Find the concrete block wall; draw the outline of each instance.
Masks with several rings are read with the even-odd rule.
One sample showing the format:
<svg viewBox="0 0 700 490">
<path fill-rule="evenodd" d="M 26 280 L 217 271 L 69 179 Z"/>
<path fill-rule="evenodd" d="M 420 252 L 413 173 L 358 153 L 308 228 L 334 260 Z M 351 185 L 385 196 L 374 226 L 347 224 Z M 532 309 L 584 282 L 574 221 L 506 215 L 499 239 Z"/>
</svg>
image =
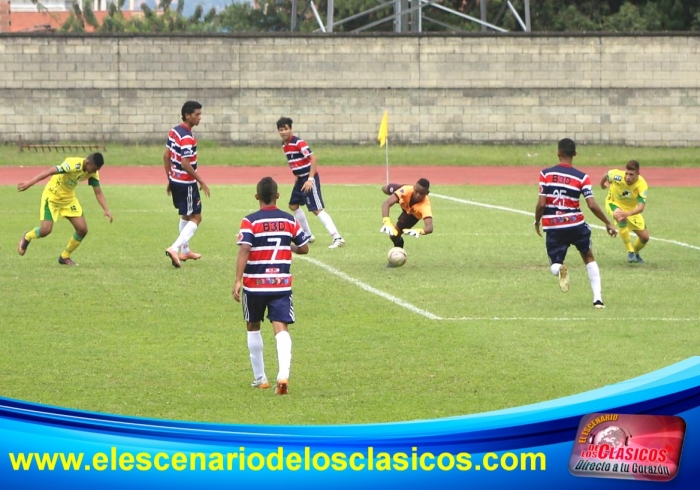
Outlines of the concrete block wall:
<svg viewBox="0 0 700 490">
<path fill-rule="evenodd" d="M 195 99 L 204 104 L 204 117 L 197 131 L 199 138 L 235 144 L 277 144 L 275 121 L 282 115 L 294 118 L 296 131 L 312 142 L 361 143 L 374 144 L 384 109 L 390 113 L 389 137 L 392 143 L 528 143 L 551 142 L 567 135 L 583 143 L 676 146 L 700 145 L 700 36 L 524 36 L 300 36 L 81 36 L 1 35 L 0 40 L 0 141 L 91 141 L 164 142 L 168 129 L 179 121 L 179 110 L 184 100 Z"/>
</svg>

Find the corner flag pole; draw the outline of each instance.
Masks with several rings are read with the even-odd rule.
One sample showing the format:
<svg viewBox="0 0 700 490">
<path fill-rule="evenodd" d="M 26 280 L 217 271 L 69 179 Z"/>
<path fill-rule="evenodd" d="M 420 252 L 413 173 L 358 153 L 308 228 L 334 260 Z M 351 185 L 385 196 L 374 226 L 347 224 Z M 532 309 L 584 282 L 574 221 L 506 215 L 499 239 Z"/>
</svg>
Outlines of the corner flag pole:
<svg viewBox="0 0 700 490">
<path fill-rule="evenodd" d="M 387 186 L 389 183 L 389 169 L 388 136 L 388 111 L 385 111 L 382 118 L 377 139 L 380 143 L 380 147 L 385 145 L 386 176 L 386 180 Z"/>
</svg>

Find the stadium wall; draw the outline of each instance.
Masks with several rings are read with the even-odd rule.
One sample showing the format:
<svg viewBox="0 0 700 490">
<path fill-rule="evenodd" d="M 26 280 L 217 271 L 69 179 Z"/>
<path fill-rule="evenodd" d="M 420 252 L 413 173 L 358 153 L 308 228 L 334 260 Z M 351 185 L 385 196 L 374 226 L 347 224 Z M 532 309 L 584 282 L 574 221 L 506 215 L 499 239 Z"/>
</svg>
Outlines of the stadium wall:
<svg viewBox="0 0 700 490">
<path fill-rule="evenodd" d="M 675 146 L 700 146 L 700 36 L 688 35 L 621 36 L 600 34 L 575 36 L 511 35 L 342 36 L 97 36 L 0 35 L 0 142 L 17 142 L 21 137 L 29 142 L 92 141 L 163 142 L 169 128 L 178 122 L 182 102 L 192 98 L 204 104 L 204 116 L 197 133 L 200 138 L 235 144 L 277 143 L 275 122 L 282 114 L 294 118 L 296 131 L 312 142 L 375 143 L 383 110 L 390 113 L 389 135 L 391 143 L 549 143 L 567 135 L 584 143 Z"/>
</svg>

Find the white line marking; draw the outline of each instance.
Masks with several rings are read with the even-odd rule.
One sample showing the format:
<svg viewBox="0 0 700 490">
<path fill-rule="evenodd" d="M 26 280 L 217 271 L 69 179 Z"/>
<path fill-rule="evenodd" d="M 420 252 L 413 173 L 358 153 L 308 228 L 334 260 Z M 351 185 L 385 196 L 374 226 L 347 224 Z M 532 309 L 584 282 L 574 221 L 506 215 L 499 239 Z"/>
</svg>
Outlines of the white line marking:
<svg viewBox="0 0 700 490">
<path fill-rule="evenodd" d="M 466 204 L 498 210 L 521 214 L 530 216 L 534 218 L 534 212 L 530 212 L 506 207 L 486 204 L 439 194 L 431 193 L 431 197 L 436 197 L 464 204 Z M 678 241 L 655 237 L 651 237 L 651 240 L 659 241 L 669 243 L 683 247 L 696 250 L 700 250 L 700 246 L 698 246 Z M 601 230 L 606 230 L 603 226 L 588 223 L 590 227 Z"/>
<path fill-rule="evenodd" d="M 466 317 L 440 318 L 444 321 L 535 321 L 546 322 L 553 321 L 557 322 L 582 321 L 603 321 L 607 322 L 614 321 L 620 322 L 633 320 L 636 322 L 640 321 L 653 322 L 700 322 L 700 318 L 667 318 L 663 317 L 647 318 L 625 318 L 600 316 L 598 317 L 553 317 L 549 318 L 545 317 Z"/>
<path fill-rule="evenodd" d="M 296 256 L 299 258 L 315 265 L 337 276 L 366 291 L 381 297 L 399 306 L 432 320 L 445 321 L 536 321 L 544 322 L 599 321 L 624 321 L 631 320 L 631 318 L 614 318 L 603 316 L 597 317 L 577 317 L 563 318 L 555 317 L 551 318 L 541 317 L 462 317 L 444 318 L 417 307 L 397 297 L 373 287 L 356 279 L 341 271 L 318 260 L 305 256 Z M 531 212 L 500 206 L 493 205 L 432 193 L 431 196 L 440 198 L 460 203 L 525 215 L 534 216 Z M 634 321 L 681 322 L 700 322 L 700 318 L 660 318 L 635 318 Z M 651 237 L 653 239 L 693 249 L 700 250 L 700 247 L 677 241 Z M 604 227 L 597 225 L 588 225 L 594 228 L 604 230 Z"/>
<path fill-rule="evenodd" d="M 436 315 L 425 310 L 419 308 L 397 297 L 377 289 L 352 277 L 341 271 L 318 260 L 308 257 L 299 255 L 295 257 L 309 262 L 337 276 L 366 291 L 381 297 L 395 304 L 432 320 L 442 320 L 442 317 Z"/>
</svg>

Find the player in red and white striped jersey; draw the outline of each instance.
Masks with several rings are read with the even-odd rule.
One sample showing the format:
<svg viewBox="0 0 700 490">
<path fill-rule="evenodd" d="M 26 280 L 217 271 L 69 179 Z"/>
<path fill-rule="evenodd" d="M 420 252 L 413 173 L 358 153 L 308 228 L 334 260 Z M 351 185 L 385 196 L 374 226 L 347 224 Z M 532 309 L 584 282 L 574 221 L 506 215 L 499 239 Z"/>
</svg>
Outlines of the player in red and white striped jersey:
<svg viewBox="0 0 700 490">
<path fill-rule="evenodd" d="M 287 394 L 290 373 L 292 341 L 288 331 L 288 324 L 294 323 L 295 319 L 292 297 L 292 276 L 291 271 L 292 253 L 307 254 L 309 237 L 291 215 L 278 209 L 276 203 L 279 196 L 277 183 L 270 177 L 265 177 L 258 183 L 256 198 L 260 204 L 260 210 L 245 217 L 242 221 L 237 242 L 239 246 L 235 284 L 232 293 L 235 300 L 242 303 L 248 334 L 248 344 L 254 379 L 252 386 L 256 388 L 269 388 L 269 383 L 265 373 L 263 357 L 263 343 L 260 331 L 261 322 L 267 309 L 267 318 L 272 322 L 277 345 L 279 369 L 277 379 L 277 394 Z"/>
<path fill-rule="evenodd" d="M 282 147 L 289 166 L 296 178 L 289 204 L 289 209 L 293 211 L 297 220 L 307 234 L 311 236 L 311 243 L 315 240 L 311 232 L 305 215 L 300 206 L 304 205 L 317 216 L 334 240 L 328 248 L 333 249 L 343 247 L 345 242 L 341 235 L 338 231 L 331 216 L 325 211 L 321 188 L 320 176 L 317 170 L 317 158 L 304 140 L 292 134 L 292 118 L 282 117 L 277 122 L 278 132 L 283 141 Z"/>
<path fill-rule="evenodd" d="M 195 101 L 188 101 L 182 106 L 181 113 L 183 122 L 172 129 L 169 133 L 163 158 L 164 167 L 168 180 L 167 194 L 172 196 L 174 207 L 178 209 L 180 216 L 178 238 L 165 252 L 174 267 L 181 268 L 181 262 L 189 259 L 196 260 L 200 258 L 200 254 L 190 251 L 189 242 L 197 230 L 201 222 L 201 200 L 199 192 L 199 186 L 209 198 L 211 191 L 197 171 L 197 141 L 192 132 L 192 128 L 198 125 L 201 119 L 202 111 L 202 105 Z"/>
<path fill-rule="evenodd" d="M 551 272 L 558 277 L 561 290 L 565 293 L 569 288 L 569 274 L 564 262 L 568 248 L 572 245 L 576 246 L 586 267 L 593 294 L 593 304 L 595 308 L 601 309 L 605 307 L 602 298 L 602 291 L 600 271 L 593 254 L 590 229 L 585 220 L 580 207 L 580 201 L 583 196 L 590 210 L 606 225 L 607 233 L 612 237 L 617 236 L 617 231 L 607 218 L 596 202 L 593 196 L 591 180 L 587 174 L 573 167 L 573 157 L 577 155 L 575 143 L 570 139 L 566 138 L 559 141 L 558 146 L 559 164 L 541 171 L 539 179 L 539 196 L 535 212 L 535 230 L 541 237 L 540 224 L 546 233 L 546 249 L 550 260 Z"/>
</svg>

